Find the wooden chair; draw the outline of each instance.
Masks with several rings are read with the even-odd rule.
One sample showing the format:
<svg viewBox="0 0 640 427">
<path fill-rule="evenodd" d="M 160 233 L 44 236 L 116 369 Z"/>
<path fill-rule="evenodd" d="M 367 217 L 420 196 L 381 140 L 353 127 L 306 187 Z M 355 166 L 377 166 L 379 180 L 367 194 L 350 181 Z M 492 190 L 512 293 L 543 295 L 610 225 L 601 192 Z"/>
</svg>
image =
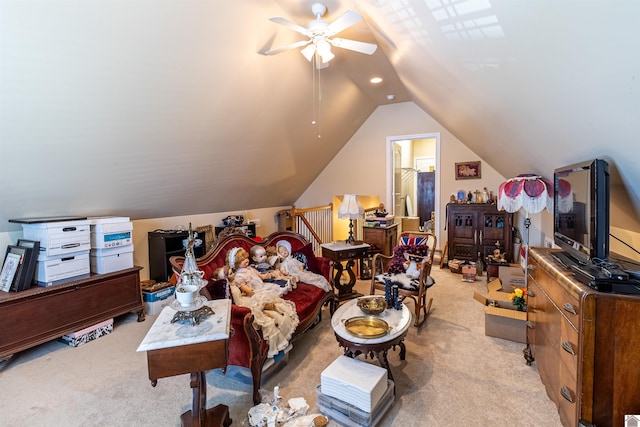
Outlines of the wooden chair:
<svg viewBox="0 0 640 427">
<path fill-rule="evenodd" d="M 402 302 L 408 297 L 414 301 L 415 311 L 415 319 L 414 326 L 419 327 L 425 322 L 429 314 L 432 302 L 432 298 L 426 299 L 427 289 L 434 283 L 430 276 L 430 272 L 432 267 L 437 240 L 436 236 L 431 232 L 406 231 L 401 233 L 398 242 L 399 246 L 403 238 L 412 237 L 418 238 L 423 237 L 427 238 L 428 253 L 423 262 L 418 281 L 418 289 L 415 291 L 401 288 L 397 289 Z M 387 272 L 393 260 L 393 256 L 387 256 L 381 253 L 374 255 L 372 262 L 372 275 L 370 291 L 371 295 L 375 294 L 376 290 L 385 290 L 385 284 L 375 280 L 378 274 Z M 423 315 L 421 318 L 421 311 Z"/>
</svg>

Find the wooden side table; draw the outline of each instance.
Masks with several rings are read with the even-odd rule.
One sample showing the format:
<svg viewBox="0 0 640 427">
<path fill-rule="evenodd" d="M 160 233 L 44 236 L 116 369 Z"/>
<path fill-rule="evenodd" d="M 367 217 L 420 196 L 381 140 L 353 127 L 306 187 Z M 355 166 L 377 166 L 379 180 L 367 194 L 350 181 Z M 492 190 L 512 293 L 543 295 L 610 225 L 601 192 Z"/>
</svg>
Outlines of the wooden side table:
<svg viewBox="0 0 640 427">
<path fill-rule="evenodd" d="M 154 388 L 159 378 L 190 373 L 190 385 L 192 389 L 192 409 L 180 415 L 182 426 L 200 427 L 205 426 L 229 426 L 232 422 L 226 405 L 220 404 L 206 410 L 206 382 L 205 371 L 218 368 L 226 370 L 228 355 L 228 343 L 230 332 L 230 319 L 231 301 L 227 299 L 203 302 L 213 310 L 214 314 L 194 326 L 182 322 L 170 323 L 176 311 L 171 305 L 164 308 L 136 351 L 147 351 L 149 379 Z M 193 328 L 190 334 L 184 334 L 184 328 Z"/>
<path fill-rule="evenodd" d="M 341 242 L 330 243 L 322 244 L 322 256 L 331 259 L 334 263 L 334 284 L 338 291 L 338 298 L 341 301 L 363 295 L 353 291 L 353 288 L 356 282 L 356 275 L 353 270 L 355 261 L 366 257 L 371 246 L 365 243 L 363 244 L 352 245 Z M 343 284 L 340 280 L 345 267 L 349 277 L 349 281 Z M 342 265 L 342 261 L 346 261 L 346 266 Z"/>
</svg>

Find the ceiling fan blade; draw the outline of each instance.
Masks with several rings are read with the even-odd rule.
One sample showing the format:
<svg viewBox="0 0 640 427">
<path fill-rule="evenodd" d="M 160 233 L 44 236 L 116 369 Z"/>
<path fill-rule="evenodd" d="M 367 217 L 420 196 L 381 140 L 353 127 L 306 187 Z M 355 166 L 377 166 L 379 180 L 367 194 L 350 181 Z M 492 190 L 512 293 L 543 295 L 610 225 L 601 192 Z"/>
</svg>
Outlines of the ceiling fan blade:
<svg viewBox="0 0 640 427">
<path fill-rule="evenodd" d="M 352 40 L 340 38 L 335 38 L 333 39 L 327 39 L 331 44 L 336 47 L 350 50 L 366 54 L 371 55 L 376 51 L 377 45 L 370 43 L 363 42 Z"/>
<path fill-rule="evenodd" d="M 293 49 L 307 45 L 307 44 L 311 43 L 311 40 L 307 40 L 305 41 L 300 41 L 293 43 L 274 49 L 268 51 L 263 54 L 266 55 L 274 55 L 280 53 L 284 51 Z"/>
<path fill-rule="evenodd" d="M 269 18 L 270 22 L 271 21 L 289 28 L 306 36 L 310 37 L 313 35 L 309 30 L 290 21 L 285 18 L 279 16 Z"/>
<path fill-rule="evenodd" d="M 348 10 L 330 24 L 328 26 L 323 35 L 330 36 L 335 35 L 349 27 L 361 21 L 362 17 L 357 13 L 351 10 Z"/>
</svg>

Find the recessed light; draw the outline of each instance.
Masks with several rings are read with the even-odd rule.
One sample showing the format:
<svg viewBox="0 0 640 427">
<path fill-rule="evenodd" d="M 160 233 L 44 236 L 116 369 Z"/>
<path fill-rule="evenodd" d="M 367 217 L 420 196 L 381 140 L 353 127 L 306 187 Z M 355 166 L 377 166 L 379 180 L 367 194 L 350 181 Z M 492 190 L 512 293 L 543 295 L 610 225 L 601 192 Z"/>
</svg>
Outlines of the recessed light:
<svg viewBox="0 0 640 427">
<path fill-rule="evenodd" d="M 382 82 L 382 78 L 380 77 L 374 77 L 370 79 L 370 82 L 373 84 L 378 84 Z"/>
<path fill-rule="evenodd" d="M 395 99 L 395 95 L 393 94 L 389 94 L 386 96 L 387 100 L 391 101 Z"/>
</svg>

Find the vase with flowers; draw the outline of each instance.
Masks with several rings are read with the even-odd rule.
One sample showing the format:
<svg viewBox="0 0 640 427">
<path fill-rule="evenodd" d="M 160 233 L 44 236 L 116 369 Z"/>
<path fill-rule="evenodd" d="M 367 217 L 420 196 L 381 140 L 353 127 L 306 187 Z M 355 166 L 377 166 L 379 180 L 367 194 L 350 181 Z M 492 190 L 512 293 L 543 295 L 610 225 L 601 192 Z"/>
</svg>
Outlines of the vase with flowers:
<svg viewBox="0 0 640 427">
<path fill-rule="evenodd" d="M 525 311 L 526 309 L 526 301 L 524 297 L 526 291 L 522 288 L 515 288 L 514 292 L 511 293 L 510 296 L 512 303 L 516 307 L 518 311 Z"/>
</svg>

